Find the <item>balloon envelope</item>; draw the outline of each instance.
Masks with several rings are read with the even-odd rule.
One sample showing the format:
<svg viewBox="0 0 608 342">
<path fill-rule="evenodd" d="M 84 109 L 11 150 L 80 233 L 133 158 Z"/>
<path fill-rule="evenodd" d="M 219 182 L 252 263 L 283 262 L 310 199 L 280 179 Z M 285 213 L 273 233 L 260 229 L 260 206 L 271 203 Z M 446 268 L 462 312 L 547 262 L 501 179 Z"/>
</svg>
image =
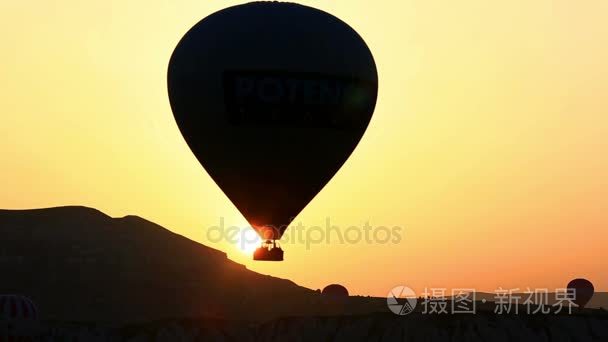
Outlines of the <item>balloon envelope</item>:
<svg viewBox="0 0 608 342">
<path fill-rule="evenodd" d="M 323 295 L 334 297 L 348 297 L 349 295 L 348 290 L 343 286 L 339 284 L 330 284 L 323 289 L 322 292 Z"/>
<path fill-rule="evenodd" d="M 0 295 L 0 321 L 11 321 L 34 320 L 38 319 L 38 310 L 36 306 L 29 298 L 21 295 Z"/>
<path fill-rule="evenodd" d="M 256 2 L 228 8 L 212 14 L 195 25 L 182 39 L 174 50 L 168 69 L 168 87 L 171 106 L 178 126 L 189 146 L 203 167 L 261 236 L 266 239 L 278 239 L 291 221 L 325 185 L 345 162 L 360 140 L 372 116 L 377 94 L 377 72 L 372 55 L 365 43 L 353 29 L 332 15 L 316 9 L 291 3 Z"/>
<path fill-rule="evenodd" d="M 575 289 L 575 300 L 572 301 L 582 309 L 589 301 L 592 297 L 594 293 L 594 286 L 589 280 L 581 278 L 577 278 L 569 282 L 567 286 L 568 289 Z"/>
</svg>

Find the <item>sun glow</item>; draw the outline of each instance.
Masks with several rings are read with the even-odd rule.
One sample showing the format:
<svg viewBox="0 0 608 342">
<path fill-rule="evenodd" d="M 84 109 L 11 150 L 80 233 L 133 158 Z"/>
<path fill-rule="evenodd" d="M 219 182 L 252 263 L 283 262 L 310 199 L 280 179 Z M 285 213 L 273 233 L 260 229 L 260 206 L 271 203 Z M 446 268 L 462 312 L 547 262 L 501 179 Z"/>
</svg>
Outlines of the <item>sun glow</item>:
<svg viewBox="0 0 608 342">
<path fill-rule="evenodd" d="M 236 245 L 239 250 L 246 254 L 252 254 L 256 248 L 260 246 L 261 240 L 257 233 L 250 227 L 246 227 L 248 228 L 241 229 L 239 233 L 239 237 Z"/>
</svg>

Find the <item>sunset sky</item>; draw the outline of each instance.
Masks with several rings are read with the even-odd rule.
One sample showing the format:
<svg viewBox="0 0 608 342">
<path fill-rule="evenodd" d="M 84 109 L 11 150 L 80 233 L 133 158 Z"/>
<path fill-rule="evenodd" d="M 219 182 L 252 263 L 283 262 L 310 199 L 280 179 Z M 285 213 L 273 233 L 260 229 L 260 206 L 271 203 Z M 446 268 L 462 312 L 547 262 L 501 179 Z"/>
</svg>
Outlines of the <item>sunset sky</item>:
<svg viewBox="0 0 608 342">
<path fill-rule="evenodd" d="M 258 272 L 284 278 L 314 289 L 341 282 L 354 294 L 385 296 L 393 286 L 406 285 L 419 292 L 426 288 L 473 288 L 487 292 L 502 288 L 559 288 L 576 276 L 591 279 L 597 290 L 608 291 L 608 1 L 604 0 L 569 1 L 426 1 L 300 1 L 338 16 L 358 31 L 373 52 L 379 72 L 379 97 L 374 117 L 355 152 L 324 190 L 295 219 L 306 227 L 325 226 L 326 217 L 343 232 L 350 226 L 402 227 L 400 243 L 360 243 L 283 244 L 286 260 L 281 263 L 254 262 L 236 243 L 208 241 L 208 228 L 220 224 L 245 228 L 248 224 L 195 159 L 178 130 L 169 105 L 166 84 L 167 65 L 173 49 L 185 32 L 203 17 L 237 2 L 191 0 L 15 1 L 0 1 L 0 176 L 2 180 L 0 207 L 9 209 L 77 205 L 91 206 L 117 218 L 132 213 L 164 226 L 173 231 L 227 253 L 230 258 Z"/>
</svg>

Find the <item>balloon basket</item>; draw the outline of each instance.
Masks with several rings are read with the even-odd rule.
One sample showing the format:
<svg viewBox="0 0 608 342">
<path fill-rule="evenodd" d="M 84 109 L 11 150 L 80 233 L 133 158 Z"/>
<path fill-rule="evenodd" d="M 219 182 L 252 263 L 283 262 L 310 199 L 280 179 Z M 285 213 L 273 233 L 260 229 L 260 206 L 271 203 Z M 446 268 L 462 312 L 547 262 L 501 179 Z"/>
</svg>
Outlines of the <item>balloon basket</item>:
<svg viewBox="0 0 608 342">
<path fill-rule="evenodd" d="M 272 241 L 268 240 L 263 242 L 261 246 L 256 249 L 253 254 L 253 260 L 260 261 L 283 261 L 284 251 L 278 246 L 274 240 Z"/>
</svg>

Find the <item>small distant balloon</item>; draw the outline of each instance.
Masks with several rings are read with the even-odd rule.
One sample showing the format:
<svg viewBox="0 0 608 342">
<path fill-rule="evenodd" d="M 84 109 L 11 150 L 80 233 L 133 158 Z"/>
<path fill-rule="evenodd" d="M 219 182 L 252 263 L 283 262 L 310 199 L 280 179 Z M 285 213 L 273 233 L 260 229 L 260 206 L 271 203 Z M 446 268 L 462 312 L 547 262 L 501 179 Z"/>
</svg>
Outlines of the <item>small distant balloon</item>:
<svg viewBox="0 0 608 342">
<path fill-rule="evenodd" d="M 322 293 L 323 295 L 335 298 L 346 298 L 350 295 L 349 294 L 348 290 L 343 286 L 338 284 L 330 284 L 323 289 Z"/>
<path fill-rule="evenodd" d="M 573 289 L 575 292 L 575 300 L 572 301 L 579 307 L 583 309 L 592 297 L 594 293 L 594 286 L 589 280 L 581 278 L 577 278 L 569 282 L 567 286 L 568 289 Z"/>
<path fill-rule="evenodd" d="M 36 306 L 31 299 L 22 295 L 0 295 L 0 321 L 2 328 L 0 331 L 0 341 L 32 341 L 37 329 L 39 314 Z"/>
<path fill-rule="evenodd" d="M 27 297 L 20 295 L 0 295 L 0 320 L 7 321 L 13 321 L 36 320 L 38 319 L 38 310 L 32 301 L 32 300 Z"/>
</svg>

